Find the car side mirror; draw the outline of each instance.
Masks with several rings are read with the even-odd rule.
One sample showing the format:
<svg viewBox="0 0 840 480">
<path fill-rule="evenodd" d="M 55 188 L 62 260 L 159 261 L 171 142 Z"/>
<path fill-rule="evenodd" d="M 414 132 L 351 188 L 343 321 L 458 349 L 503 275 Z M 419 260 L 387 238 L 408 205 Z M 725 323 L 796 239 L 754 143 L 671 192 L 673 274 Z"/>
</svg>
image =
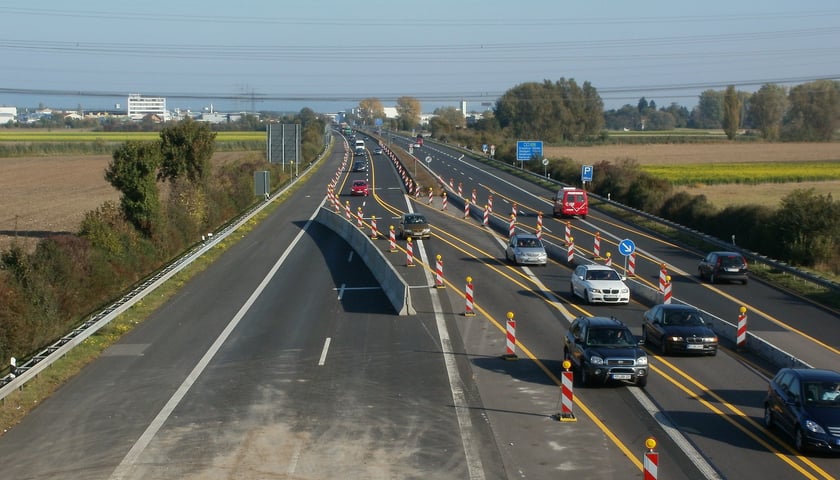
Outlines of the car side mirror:
<svg viewBox="0 0 840 480">
<path fill-rule="evenodd" d="M 627 277 L 625 276 L 621 276 L 621 280 L 626 282 L 627 281 Z"/>
</svg>

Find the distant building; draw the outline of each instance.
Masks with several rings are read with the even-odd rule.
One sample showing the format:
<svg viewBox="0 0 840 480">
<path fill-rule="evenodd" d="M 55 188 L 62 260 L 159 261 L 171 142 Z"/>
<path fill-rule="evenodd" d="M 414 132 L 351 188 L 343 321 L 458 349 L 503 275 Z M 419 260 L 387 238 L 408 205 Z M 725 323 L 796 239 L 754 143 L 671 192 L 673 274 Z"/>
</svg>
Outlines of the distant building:
<svg viewBox="0 0 840 480">
<path fill-rule="evenodd" d="M 0 124 L 4 124 L 8 123 L 13 122 L 17 119 L 17 107 L 12 107 L 0 106 Z"/>
<path fill-rule="evenodd" d="M 139 94 L 129 94 L 127 104 L 127 111 L 129 119 L 134 120 L 141 120 L 149 115 L 157 118 L 165 122 L 170 120 L 170 115 L 166 107 L 166 98 L 162 97 L 144 97 Z"/>
</svg>

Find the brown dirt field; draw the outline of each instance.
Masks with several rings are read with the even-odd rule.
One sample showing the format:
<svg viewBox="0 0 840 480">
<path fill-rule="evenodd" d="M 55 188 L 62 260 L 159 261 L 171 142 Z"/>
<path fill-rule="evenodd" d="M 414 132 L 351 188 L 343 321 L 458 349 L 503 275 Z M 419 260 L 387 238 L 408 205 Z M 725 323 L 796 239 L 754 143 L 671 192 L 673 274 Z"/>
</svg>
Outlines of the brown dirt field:
<svg viewBox="0 0 840 480">
<path fill-rule="evenodd" d="M 28 251 L 32 251 L 40 238 L 62 232 L 76 232 L 86 212 L 94 210 L 108 200 L 119 201 L 119 194 L 104 178 L 105 171 L 111 159 L 111 155 L 0 158 L 0 250 L 7 250 L 15 239 Z M 243 154 L 242 152 L 221 152 L 213 156 L 212 164 L 223 163 Z"/>
</svg>

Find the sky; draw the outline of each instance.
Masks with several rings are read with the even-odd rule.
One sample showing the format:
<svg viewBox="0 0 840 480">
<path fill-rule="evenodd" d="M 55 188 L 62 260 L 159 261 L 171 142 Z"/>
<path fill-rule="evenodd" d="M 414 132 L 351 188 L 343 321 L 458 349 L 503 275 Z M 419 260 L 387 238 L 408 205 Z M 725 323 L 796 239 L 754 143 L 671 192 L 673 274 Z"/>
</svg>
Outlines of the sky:
<svg viewBox="0 0 840 480">
<path fill-rule="evenodd" d="M 374 97 L 391 107 L 401 95 L 418 98 L 424 112 L 466 101 L 468 112 L 486 110 L 506 91 L 523 83 L 573 79 L 580 85 L 587 81 L 598 90 L 606 109 L 638 104 L 642 97 L 662 108 L 673 103 L 693 109 L 704 89 L 724 90 L 729 84 L 751 93 L 767 82 L 790 86 L 825 78 L 840 80 L 840 4 L 837 0 L 765 1 L 706 0 L 702 2 L 666 1 L 459 0 L 269 1 L 169 0 L 87 0 L 79 2 L 0 0 L 0 106 L 101 109 L 125 108 L 128 93 L 166 97 L 168 109 L 232 111 L 298 111 L 305 106 L 323 114 L 354 108 L 362 98 Z"/>
</svg>

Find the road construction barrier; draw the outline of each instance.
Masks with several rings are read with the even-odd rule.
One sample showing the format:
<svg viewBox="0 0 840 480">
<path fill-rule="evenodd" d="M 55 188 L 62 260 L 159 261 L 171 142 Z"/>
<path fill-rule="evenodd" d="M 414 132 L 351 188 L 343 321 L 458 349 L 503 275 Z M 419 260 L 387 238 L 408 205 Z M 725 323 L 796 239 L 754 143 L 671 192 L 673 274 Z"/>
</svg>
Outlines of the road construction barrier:
<svg viewBox="0 0 840 480">
<path fill-rule="evenodd" d="M 488 205 L 485 205 L 483 217 L 483 226 L 488 227 L 489 225 L 489 216 L 490 212 L 489 207 Z"/>
<path fill-rule="evenodd" d="M 656 440 L 652 437 L 650 437 L 645 440 L 645 447 L 648 449 L 644 452 L 643 459 L 643 466 L 644 472 L 643 476 L 644 480 L 657 480 L 658 476 L 659 453 L 653 450 L 656 446 Z"/>
<path fill-rule="evenodd" d="M 539 240 L 543 239 L 542 238 L 543 218 L 543 214 L 542 212 L 538 212 L 536 230 L 536 235 Z"/>
<path fill-rule="evenodd" d="M 571 362 L 568 360 L 564 360 L 562 364 L 564 370 L 561 375 L 561 412 L 553 417 L 557 420 L 563 422 L 576 422 L 577 420 L 573 412 L 573 408 L 574 396 L 573 392 L 574 386 L 574 372 L 570 370 L 571 366 Z"/>
<path fill-rule="evenodd" d="M 450 188 L 454 189 L 454 179 L 452 178 L 450 178 L 449 183 Z"/>
<path fill-rule="evenodd" d="M 672 300 L 672 289 L 671 276 L 667 274 L 666 278 L 666 282 L 664 287 L 663 300 L 663 304 L 670 304 Z"/>
<path fill-rule="evenodd" d="M 466 277 L 465 298 L 466 303 L 465 316 L 476 316 L 473 308 L 473 290 L 472 277 Z"/>
<path fill-rule="evenodd" d="M 507 312 L 506 335 L 506 348 L 505 352 L 502 356 L 503 359 L 508 360 L 516 360 L 518 358 L 515 352 L 516 336 L 515 332 L 516 328 L 516 324 L 513 312 Z"/>
<path fill-rule="evenodd" d="M 666 267 L 664 263 L 660 264 L 659 287 L 659 292 L 664 295 L 665 291 L 665 287 L 667 282 L 667 272 Z"/>
<path fill-rule="evenodd" d="M 736 349 L 742 349 L 746 346 L 747 332 L 747 322 L 746 307 L 742 306 L 739 308 L 739 312 L 737 326 L 736 345 Z"/>
<path fill-rule="evenodd" d="M 472 196 L 471 200 L 473 204 L 477 204 L 477 194 L 476 189 L 473 189 L 472 192 Z"/>
<path fill-rule="evenodd" d="M 428 204 L 430 207 L 433 203 L 433 188 L 431 187 L 429 187 L 428 194 Z"/>
<path fill-rule="evenodd" d="M 444 191 L 441 196 L 442 196 L 442 206 L 441 210 L 444 211 L 446 210 L 447 206 L 447 193 Z"/>
<path fill-rule="evenodd" d="M 465 200 L 464 207 L 464 217 L 462 218 L 466 219 L 469 217 L 470 213 L 470 204 L 469 200 Z"/>
<path fill-rule="evenodd" d="M 463 186 L 461 182 L 459 182 L 458 187 L 458 195 L 459 197 L 463 197 Z"/>
<path fill-rule="evenodd" d="M 398 251 L 396 242 L 396 238 L 395 229 L 393 225 L 389 225 L 389 252 L 393 253 Z"/>
<path fill-rule="evenodd" d="M 593 254 L 593 258 L 595 259 L 599 259 L 601 258 L 600 253 L 600 232 L 596 232 L 595 236 L 594 237 Z"/>
<path fill-rule="evenodd" d="M 511 238 L 514 236 L 515 232 L 516 215 L 515 214 L 511 214 L 509 226 L 509 238 Z"/>
<path fill-rule="evenodd" d="M 628 256 L 628 263 L 626 275 L 629 277 L 635 276 L 635 251 Z"/>
<path fill-rule="evenodd" d="M 573 237 L 569 237 L 568 239 L 567 252 L 567 260 L 568 264 L 572 264 L 574 261 L 574 241 Z"/>
<path fill-rule="evenodd" d="M 439 253 L 436 257 L 436 267 L 435 288 L 446 288 L 443 280 L 443 264 L 442 257 Z"/>
<path fill-rule="evenodd" d="M 377 239 L 378 235 L 376 220 L 376 217 L 372 215 L 371 218 L 371 238 L 373 239 Z"/>
<path fill-rule="evenodd" d="M 571 225 L 570 221 L 567 221 L 565 227 L 565 242 L 567 245 L 570 244 L 571 240 Z"/>
<path fill-rule="evenodd" d="M 345 209 L 346 217 L 348 221 L 352 221 L 352 214 L 349 201 L 346 201 L 345 205 Z"/>
<path fill-rule="evenodd" d="M 406 266 L 408 267 L 412 267 L 414 266 L 413 257 L 413 249 L 411 236 L 407 238 L 406 255 Z"/>
<path fill-rule="evenodd" d="M 363 229 L 364 225 L 362 208 L 358 206 L 357 211 L 357 224 L 358 228 Z"/>
<path fill-rule="evenodd" d="M 492 195 L 488 195 L 488 200 L 487 202 L 489 213 L 492 214 L 493 208 L 493 199 Z"/>
<path fill-rule="evenodd" d="M 605 266 L 611 267 L 612 266 L 612 262 L 611 253 L 607 251 L 605 261 Z"/>
</svg>

